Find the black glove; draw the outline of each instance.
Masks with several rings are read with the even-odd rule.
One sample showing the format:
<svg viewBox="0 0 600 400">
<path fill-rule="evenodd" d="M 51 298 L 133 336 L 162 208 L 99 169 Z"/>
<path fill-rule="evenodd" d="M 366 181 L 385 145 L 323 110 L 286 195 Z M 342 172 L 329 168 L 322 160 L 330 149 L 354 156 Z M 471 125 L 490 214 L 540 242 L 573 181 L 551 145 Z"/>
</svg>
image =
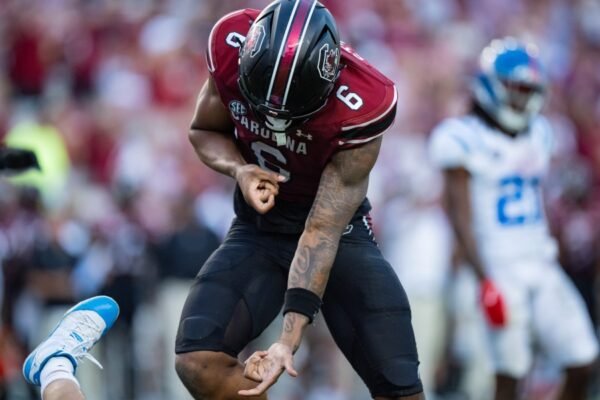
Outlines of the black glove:
<svg viewBox="0 0 600 400">
<path fill-rule="evenodd" d="M 29 150 L 10 148 L 0 148 L 0 171 L 4 170 L 21 171 L 31 168 L 35 168 L 40 169 L 35 153 Z"/>
</svg>

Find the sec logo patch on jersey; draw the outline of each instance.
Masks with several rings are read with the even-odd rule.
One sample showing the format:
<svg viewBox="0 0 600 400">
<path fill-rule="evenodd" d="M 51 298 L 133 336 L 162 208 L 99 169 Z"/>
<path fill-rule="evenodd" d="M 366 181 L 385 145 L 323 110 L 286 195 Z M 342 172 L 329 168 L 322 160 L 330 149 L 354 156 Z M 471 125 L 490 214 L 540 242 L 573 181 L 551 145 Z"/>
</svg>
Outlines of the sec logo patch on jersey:
<svg viewBox="0 0 600 400">
<path fill-rule="evenodd" d="M 229 109 L 232 114 L 236 119 L 247 114 L 247 108 L 242 102 L 237 100 L 234 100 L 229 102 Z"/>
</svg>

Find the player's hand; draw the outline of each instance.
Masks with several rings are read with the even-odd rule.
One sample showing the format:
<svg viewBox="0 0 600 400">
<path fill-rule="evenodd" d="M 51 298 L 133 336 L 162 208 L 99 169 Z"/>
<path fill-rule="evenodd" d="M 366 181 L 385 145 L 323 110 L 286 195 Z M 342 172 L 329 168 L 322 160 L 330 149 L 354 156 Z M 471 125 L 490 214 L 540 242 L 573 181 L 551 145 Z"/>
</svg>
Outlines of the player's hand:
<svg viewBox="0 0 600 400">
<path fill-rule="evenodd" d="M 505 303 L 503 297 L 492 281 L 487 279 L 482 281 L 480 287 L 480 298 L 483 309 L 489 324 L 495 328 L 500 328 L 506 325 L 507 319 L 507 313 Z"/>
<path fill-rule="evenodd" d="M 246 360 L 244 373 L 245 377 L 260 383 L 254 389 L 241 390 L 237 393 L 242 396 L 258 396 L 262 394 L 275 383 L 284 370 L 291 376 L 295 378 L 298 374 L 293 367 L 293 354 L 291 346 L 276 342 L 266 351 L 257 351 Z"/>
<path fill-rule="evenodd" d="M 279 192 L 279 183 L 284 181 L 285 177 L 275 173 L 261 169 L 259 166 L 252 164 L 247 164 L 240 167 L 236 170 L 235 178 L 240 187 L 246 202 L 260 214 L 264 214 L 270 210 L 275 204 L 275 197 Z"/>
</svg>

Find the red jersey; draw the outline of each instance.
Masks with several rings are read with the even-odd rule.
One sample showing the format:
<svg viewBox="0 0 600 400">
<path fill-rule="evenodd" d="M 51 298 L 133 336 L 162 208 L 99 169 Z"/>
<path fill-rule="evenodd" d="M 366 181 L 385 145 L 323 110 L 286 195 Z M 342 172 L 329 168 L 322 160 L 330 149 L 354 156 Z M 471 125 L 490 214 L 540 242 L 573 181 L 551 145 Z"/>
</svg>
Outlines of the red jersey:
<svg viewBox="0 0 600 400">
<path fill-rule="evenodd" d="M 238 64 L 239 50 L 251 25 L 260 12 L 251 8 L 230 13 L 217 22 L 210 34 L 207 58 L 208 68 L 214 79 L 223 104 L 228 108 L 235 126 L 234 134 L 237 146 L 245 160 L 285 176 L 287 181 L 281 183 L 275 209 L 266 214 L 282 214 L 281 208 L 294 208 L 308 211 L 315 197 L 323 170 L 334 154 L 338 151 L 362 145 L 380 136 L 394 121 L 396 108 L 397 94 L 394 84 L 346 45 L 342 44 L 341 73 L 325 107 L 302 124 L 289 129 L 283 138 L 268 129 L 261 118 L 256 117 L 238 87 Z M 236 212 L 240 213 L 242 205 L 236 202 Z"/>
</svg>

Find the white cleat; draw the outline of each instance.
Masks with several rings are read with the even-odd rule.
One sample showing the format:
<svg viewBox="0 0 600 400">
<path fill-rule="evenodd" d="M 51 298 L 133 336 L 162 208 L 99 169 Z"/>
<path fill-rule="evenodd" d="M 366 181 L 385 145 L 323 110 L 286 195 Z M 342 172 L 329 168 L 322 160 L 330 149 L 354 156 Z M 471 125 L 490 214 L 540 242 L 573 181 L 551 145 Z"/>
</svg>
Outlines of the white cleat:
<svg viewBox="0 0 600 400">
<path fill-rule="evenodd" d="M 40 386 L 40 375 L 43 368 L 52 357 L 65 357 L 71 361 L 75 370 L 80 360 L 85 357 L 101 368 L 100 363 L 88 353 L 95 344 L 113 325 L 119 314 L 119 306 L 112 298 L 105 296 L 98 296 L 82 301 L 66 312 L 54 330 L 45 341 L 38 345 L 34 351 L 27 357 L 23 366 L 23 374 L 27 382 Z"/>
</svg>

